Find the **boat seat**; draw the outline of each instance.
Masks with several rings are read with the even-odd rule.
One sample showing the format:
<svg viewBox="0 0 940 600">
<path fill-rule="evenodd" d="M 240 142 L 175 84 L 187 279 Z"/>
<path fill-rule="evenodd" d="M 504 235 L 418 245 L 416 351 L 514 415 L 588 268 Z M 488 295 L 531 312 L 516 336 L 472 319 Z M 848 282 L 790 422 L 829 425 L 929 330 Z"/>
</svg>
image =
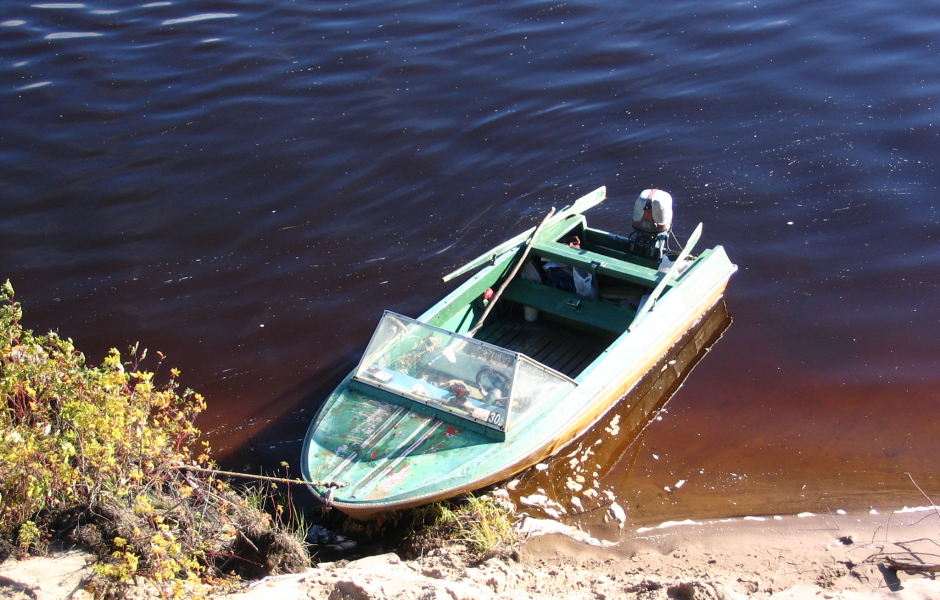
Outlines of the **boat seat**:
<svg viewBox="0 0 940 600">
<path fill-rule="evenodd" d="M 586 298 L 570 292 L 539 283 L 517 278 L 508 285 L 503 295 L 504 299 L 537 309 L 570 326 L 594 333 L 619 335 L 624 332 L 635 316 L 634 310 L 598 300 Z"/>
<path fill-rule="evenodd" d="M 531 253 L 537 256 L 553 260 L 594 273 L 607 276 L 627 282 L 651 288 L 655 286 L 664 275 L 655 269 L 635 264 L 583 249 L 572 248 L 564 244 L 552 242 L 534 244 Z"/>
</svg>

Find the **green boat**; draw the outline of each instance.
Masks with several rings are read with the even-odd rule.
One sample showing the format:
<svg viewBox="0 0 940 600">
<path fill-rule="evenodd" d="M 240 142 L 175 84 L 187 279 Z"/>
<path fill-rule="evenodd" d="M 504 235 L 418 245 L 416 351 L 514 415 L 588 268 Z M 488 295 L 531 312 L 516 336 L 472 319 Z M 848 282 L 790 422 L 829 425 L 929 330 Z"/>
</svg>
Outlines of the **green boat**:
<svg viewBox="0 0 940 600">
<path fill-rule="evenodd" d="M 382 512 L 418 506 L 495 484 L 551 456 L 585 432 L 634 387 L 657 361 L 720 300 L 735 268 L 720 245 L 691 256 L 701 232 L 701 223 L 680 253 L 669 249 L 667 239 L 671 218 L 671 196 L 657 190 L 645 190 L 636 203 L 633 233 L 620 235 L 589 227 L 583 213 L 606 198 L 606 188 L 600 188 L 443 278 L 447 281 L 477 269 L 477 273 L 416 319 L 385 311 L 360 362 L 324 403 L 308 429 L 303 448 L 302 469 L 306 483 L 318 500 L 361 520 Z"/>
</svg>

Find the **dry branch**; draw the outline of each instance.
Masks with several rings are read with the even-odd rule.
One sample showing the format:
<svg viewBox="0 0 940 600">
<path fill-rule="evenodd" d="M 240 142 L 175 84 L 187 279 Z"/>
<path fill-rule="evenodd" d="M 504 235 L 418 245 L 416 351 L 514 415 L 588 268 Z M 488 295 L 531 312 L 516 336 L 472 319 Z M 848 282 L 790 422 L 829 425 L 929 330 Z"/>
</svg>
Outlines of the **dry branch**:
<svg viewBox="0 0 940 600">
<path fill-rule="evenodd" d="M 928 501 L 939 517 L 940 517 L 940 509 L 933 501 L 920 487 L 913 478 L 909 472 L 906 472 L 912 483 L 921 493 Z"/>
<path fill-rule="evenodd" d="M 909 572 L 935 573 L 940 572 L 940 565 L 934 564 L 914 563 L 903 561 L 899 561 L 890 557 L 885 557 L 884 560 L 889 563 L 890 567 L 895 570 L 901 570 Z"/>
</svg>

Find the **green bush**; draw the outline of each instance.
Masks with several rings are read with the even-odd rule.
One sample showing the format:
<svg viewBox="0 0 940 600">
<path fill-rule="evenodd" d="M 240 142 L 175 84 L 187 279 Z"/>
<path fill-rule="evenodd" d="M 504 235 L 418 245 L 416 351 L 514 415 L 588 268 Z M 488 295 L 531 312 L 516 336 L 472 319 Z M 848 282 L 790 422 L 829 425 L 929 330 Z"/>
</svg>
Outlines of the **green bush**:
<svg viewBox="0 0 940 600">
<path fill-rule="evenodd" d="M 102 493 L 125 499 L 146 482 L 153 482 L 170 467 L 191 460 L 189 445 L 200 433 L 193 425 L 193 418 L 206 407 L 203 398 L 189 389 L 179 394 L 175 368 L 166 383 L 156 386 L 153 373 L 138 369 L 138 363 L 146 357 L 146 351 L 131 354 L 132 363 L 125 364 L 119 352 L 113 348 L 99 367 L 89 366 L 70 340 L 53 333 L 37 336 L 20 326 L 21 310 L 19 303 L 12 302 L 13 288 L 7 281 L 0 292 L 0 392 L 5 400 L 0 419 L 4 440 L 0 447 L 0 533 L 8 535 L 41 510 L 94 504 Z M 203 454 L 196 459 L 202 463 L 208 458 Z"/>
<path fill-rule="evenodd" d="M 306 551 L 299 542 L 272 529 L 272 520 L 221 481 L 198 469 L 208 464 L 208 446 L 204 443 L 194 452 L 200 433 L 192 422 L 205 407 L 204 398 L 190 390 L 180 391 L 175 368 L 161 378 L 162 353 L 151 371 L 141 368 L 148 352 L 133 348 L 126 359 L 114 348 L 99 366 L 88 365 L 71 341 L 52 332 L 39 336 L 21 326 L 22 310 L 8 281 L 0 287 L 0 505 L 0 537 L 22 551 L 42 551 L 48 538 L 60 531 L 71 531 L 71 538 L 98 551 L 106 558 L 96 567 L 102 583 L 120 584 L 142 575 L 166 592 L 198 594 L 221 573 L 224 564 L 273 566 L 265 550 L 293 557 L 272 563 L 275 571 L 306 567 Z"/>
</svg>

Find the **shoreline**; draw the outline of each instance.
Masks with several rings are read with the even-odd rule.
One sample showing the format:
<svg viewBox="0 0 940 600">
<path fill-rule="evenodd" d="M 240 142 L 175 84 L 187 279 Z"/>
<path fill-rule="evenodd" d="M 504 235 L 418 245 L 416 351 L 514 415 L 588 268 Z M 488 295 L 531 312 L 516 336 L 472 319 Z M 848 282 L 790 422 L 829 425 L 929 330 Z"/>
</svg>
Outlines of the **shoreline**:
<svg viewBox="0 0 940 600">
<path fill-rule="evenodd" d="M 249 583 L 242 592 L 216 596 L 228 600 L 292 600 L 296 598 L 378 600 L 429 598 L 479 600 L 511 596 L 516 600 L 607 598 L 667 599 L 820 598 L 847 600 L 898 598 L 916 600 L 940 597 L 938 573 L 914 573 L 885 566 L 887 558 L 928 565 L 940 563 L 940 514 L 936 507 L 916 507 L 880 514 L 794 515 L 664 523 L 625 531 L 619 543 L 596 545 L 558 534 L 530 534 L 520 553 L 521 560 L 495 558 L 475 565 L 458 543 L 435 548 L 415 560 L 404 560 L 394 554 L 382 554 L 349 561 L 324 562 L 302 573 L 276 576 Z M 72 551 L 20 561 L 10 560 L 0 566 L 0 598 L 91 598 L 79 588 L 89 555 Z"/>
</svg>

